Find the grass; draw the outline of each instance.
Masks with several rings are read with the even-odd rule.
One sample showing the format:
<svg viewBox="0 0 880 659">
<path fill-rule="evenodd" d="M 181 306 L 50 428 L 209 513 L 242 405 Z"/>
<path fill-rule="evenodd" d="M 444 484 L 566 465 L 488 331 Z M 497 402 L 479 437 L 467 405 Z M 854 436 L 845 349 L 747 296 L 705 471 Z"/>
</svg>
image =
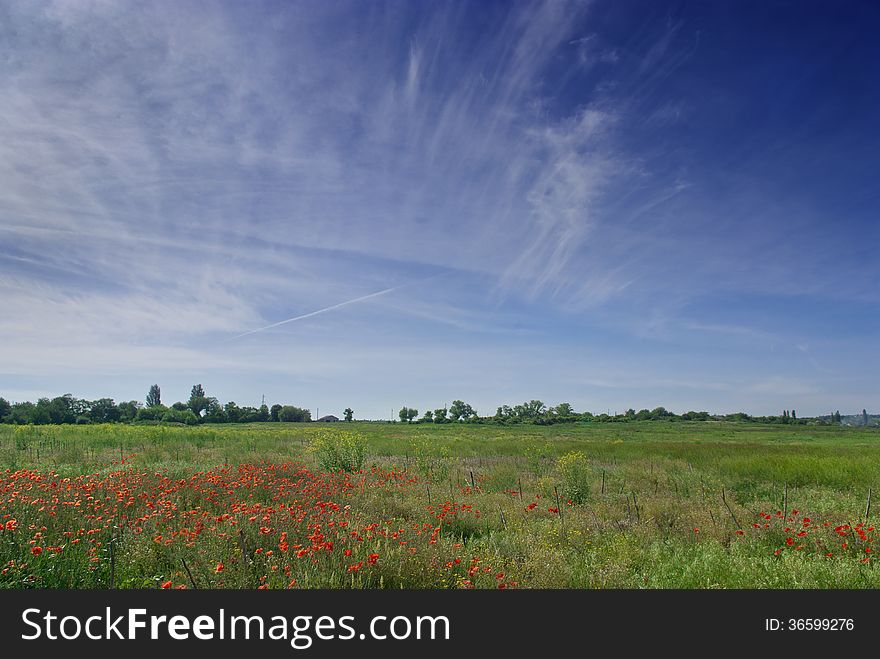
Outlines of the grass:
<svg viewBox="0 0 880 659">
<path fill-rule="evenodd" d="M 873 515 L 864 520 L 868 491 L 880 492 L 880 431 L 875 429 L 698 422 L 635 422 L 546 426 L 421 425 L 364 423 L 175 427 L 151 426 L 0 426 L 0 506 L 0 523 L 16 527 L 0 532 L 0 587 L 215 587 L 452 588 L 456 587 L 693 588 L 877 588 L 880 574 L 873 566 Z M 362 474 L 326 474 L 328 449 L 336 443 L 365 451 Z"/>
</svg>

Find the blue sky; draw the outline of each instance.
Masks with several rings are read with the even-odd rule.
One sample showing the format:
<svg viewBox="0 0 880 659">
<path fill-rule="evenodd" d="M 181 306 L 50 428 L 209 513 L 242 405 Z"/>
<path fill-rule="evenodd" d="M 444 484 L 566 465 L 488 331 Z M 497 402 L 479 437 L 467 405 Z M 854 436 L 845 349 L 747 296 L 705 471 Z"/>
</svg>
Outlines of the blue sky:
<svg viewBox="0 0 880 659">
<path fill-rule="evenodd" d="M 482 413 L 533 397 L 596 412 L 657 407 L 765 414 L 795 407 L 801 415 L 880 409 L 880 203 L 880 83 L 877 4 L 852 2 L 421 2 L 84 2 L 2 3 L 0 22 L 0 394 L 14 401 L 70 392 L 85 398 L 143 399 L 150 384 L 160 383 L 165 402 L 186 398 L 194 382 L 224 401 L 255 406 L 262 397 L 338 414 L 350 405 L 359 417 L 386 418 L 403 404 L 425 410 L 462 397 Z"/>
</svg>

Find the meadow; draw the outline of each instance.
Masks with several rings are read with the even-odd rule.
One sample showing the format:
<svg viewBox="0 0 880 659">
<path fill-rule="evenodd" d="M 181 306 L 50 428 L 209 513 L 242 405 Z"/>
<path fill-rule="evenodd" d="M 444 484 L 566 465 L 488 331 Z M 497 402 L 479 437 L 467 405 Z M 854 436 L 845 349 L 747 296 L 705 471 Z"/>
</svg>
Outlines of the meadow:
<svg viewBox="0 0 880 659">
<path fill-rule="evenodd" d="M 310 423 L 180 426 L 95 425 L 73 426 L 0 426 L 0 588 L 877 588 L 880 572 L 874 568 L 875 534 L 870 496 L 880 490 L 880 430 L 821 425 L 649 421 L 645 422 L 505 426 L 470 424 Z"/>
</svg>

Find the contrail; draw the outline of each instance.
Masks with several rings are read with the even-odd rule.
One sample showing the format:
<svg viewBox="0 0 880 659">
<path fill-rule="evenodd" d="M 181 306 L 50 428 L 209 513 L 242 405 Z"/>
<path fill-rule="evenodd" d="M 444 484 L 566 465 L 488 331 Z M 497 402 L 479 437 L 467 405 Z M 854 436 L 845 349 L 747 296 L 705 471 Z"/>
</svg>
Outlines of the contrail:
<svg viewBox="0 0 880 659">
<path fill-rule="evenodd" d="M 403 287 L 401 286 L 396 286 L 346 301 L 302 315 L 277 322 L 269 325 L 245 332 L 236 336 L 231 339 L 236 339 L 276 327 L 282 325 L 311 317 L 345 306 L 383 295 Z"/>
</svg>

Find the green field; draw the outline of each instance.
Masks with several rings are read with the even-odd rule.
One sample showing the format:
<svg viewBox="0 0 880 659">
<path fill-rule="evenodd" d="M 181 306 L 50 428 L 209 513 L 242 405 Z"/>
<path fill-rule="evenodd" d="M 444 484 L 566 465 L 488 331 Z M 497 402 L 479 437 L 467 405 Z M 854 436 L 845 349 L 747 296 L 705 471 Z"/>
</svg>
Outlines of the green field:
<svg viewBox="0 0 880 659">
<path fill-rule="evenodd" d="M 0 547 L 1 587 L 463 588 L 859 588 L 880 586 L 880 572 L 874 569 L 874 513 L 866 510 L 870 491 L 880 492 L 880 433 L 877 429 L 714 422 L 631 422 L 552 425 L 402 424 L 258 424 L 242 426 L 0 426 Z M 361 473 L 326 473 L 351 448 L 365 451 Z"/>
</svg>

